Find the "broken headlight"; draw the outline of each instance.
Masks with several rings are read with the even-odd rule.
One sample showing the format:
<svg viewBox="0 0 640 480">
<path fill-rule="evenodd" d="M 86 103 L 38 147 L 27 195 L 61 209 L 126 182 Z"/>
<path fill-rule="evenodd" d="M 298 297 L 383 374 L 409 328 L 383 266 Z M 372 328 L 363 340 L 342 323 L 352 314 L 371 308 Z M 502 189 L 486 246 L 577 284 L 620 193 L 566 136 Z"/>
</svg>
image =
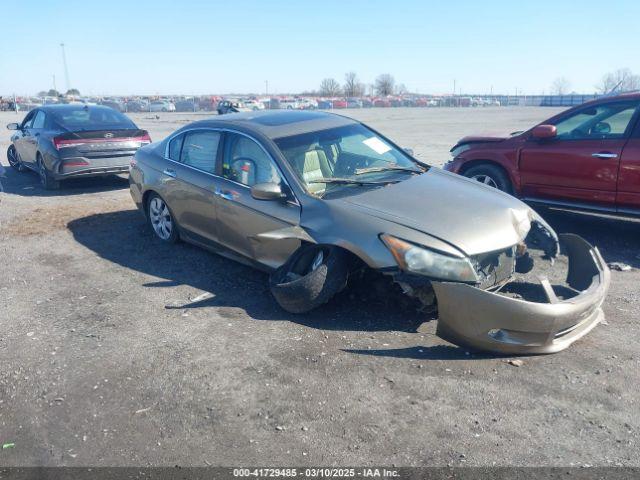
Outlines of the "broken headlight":
<svg viewBox="0 0 640 480">
<path fill-rule="evenodd" d="M 460 258 L 455 257 L 424 248 L 386 234 L 382 234 L 380 238 L 393 255 L 400 268 L 405 271 L 439 279 L 463 282 L 471 282 L 475 283 L 479 282 L 478 276 L 470 260 L 466 257 Z"/>
</svg>

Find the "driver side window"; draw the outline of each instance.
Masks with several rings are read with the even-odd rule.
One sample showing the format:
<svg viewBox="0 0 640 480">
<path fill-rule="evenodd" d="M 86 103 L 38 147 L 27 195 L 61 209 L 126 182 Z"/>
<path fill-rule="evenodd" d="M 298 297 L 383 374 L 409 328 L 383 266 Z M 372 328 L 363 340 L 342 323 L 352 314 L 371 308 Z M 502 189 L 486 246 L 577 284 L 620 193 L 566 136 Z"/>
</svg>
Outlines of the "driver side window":
<svg viewBox="0 0 640 480">
<path fill-rule="evenodd" d="M 559 140 L 611 139 L 623 138 L 626 131 L 638 106 L 638 101 L 633 102 L 618 102 L 594 106 L 581 109 L 556 123 L 558 141 Z"/>
<path fill-rule="evenodd" d="M 22 124 L 22 129 L 27 129 L 32 128 L 33 121 L 37 112 L 36 111 L 32 111 L 27 115 Z"/>
<path fill-rule="evenodd" d="M 228 133 L 225 142 L 222 175 L 228 179 L 249 186 L 259 183 L 281 183 L 281 178 L 277 169 L 269 155 L 253 140 L 247 137 L 241 135 Z"/>
</svg>

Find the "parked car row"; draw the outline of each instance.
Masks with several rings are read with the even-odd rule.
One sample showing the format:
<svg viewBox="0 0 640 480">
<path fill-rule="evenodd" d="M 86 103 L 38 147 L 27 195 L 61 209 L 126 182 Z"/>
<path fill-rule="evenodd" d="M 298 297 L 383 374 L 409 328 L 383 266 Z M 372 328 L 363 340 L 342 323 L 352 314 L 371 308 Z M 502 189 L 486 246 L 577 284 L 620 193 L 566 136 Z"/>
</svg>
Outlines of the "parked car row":
<svg viewBox="0 0 640 480">
<path fill-rule="evenodd" d="M 500 102 L 494 99 L 475 97 L 432 97 L 411 95 L 378 97 L 371 96 L 361 97 L 335 97 L 334 98 L 294 96 L 261 97 L 255 96 L 239 97 L 200 96 L 138 97 L 27 97 L 19 98 L 15 104 L 11 101 L 0 102 L 0 108 L 23 111 L 29 111 L 42 105 L 75 103 L 93 105 L 104 105 L 124 113 L 151 112 L 168 112 L 229 111 L 233 112 L 268 109 L 304 110 L 385 107 L 489 106 L 499 106 Z M 226 106 L 220 107 L 220 103 L 227 101 L 238 105 L 231 110 Z"/>
</svg>

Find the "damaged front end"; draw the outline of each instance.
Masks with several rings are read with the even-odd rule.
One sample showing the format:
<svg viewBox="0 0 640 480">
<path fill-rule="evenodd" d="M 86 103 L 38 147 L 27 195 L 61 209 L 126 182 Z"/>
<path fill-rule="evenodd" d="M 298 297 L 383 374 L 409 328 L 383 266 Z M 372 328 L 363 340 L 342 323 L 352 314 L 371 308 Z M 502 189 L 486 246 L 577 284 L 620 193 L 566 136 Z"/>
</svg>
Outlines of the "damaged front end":
<svg viewBox="0 0 640 480">
<path fill-rule="evenodd" d="M 502 293 L 509 282 L 498 289 L 485 290 L 469 285 L 450 282 L 431 282 L 437 298 L 439 315 L 437 335 L 456 344 L 495 352 L 511 354 L 541 354 L 561 351 L 593 329 L 604 317 L 601 307 L 609 287 L 610 273 L 599 251 L 577 235 L 566 234 L 559 237 L 568 258 L 567 287 L 562 292 L 565 298 L 559 298 L 561 288 L 552 286 L 546 277 L 539 277 L 539 287 L 547 301 L 541 302 L 511 297 Z"/>
<path fill-rule="evenodd" d="M 599 251 L 579 236 L 568 234 L 558 237 L 543 220 L 536 216 L 532 220 L 525 240 L 510 248 L 471 257 L 478 279 L 475 283 L 469 282 L 418 279 L 400 272 L 394 279 L 408 295 L 420 299 L 424 306 L 437 302 L 438 318 L 437 334 L 442 338 L 458 345 L 505 354 L 541 354 L 561 351 L 593 329 L 604 317 L 601 307 L 609 287 L 610 273 Z M 561 243 L 566 255 L 566 280 L 554 278 L 554 284 L 547 278 L 558 269 L 545 271 L 539 262 L 552 266 L 560 251 Z M 536 252 L 540 256 L 534 260 L 532 252 Z M 527 281 L 533 276 L 535 281 Z"/>
</svg>

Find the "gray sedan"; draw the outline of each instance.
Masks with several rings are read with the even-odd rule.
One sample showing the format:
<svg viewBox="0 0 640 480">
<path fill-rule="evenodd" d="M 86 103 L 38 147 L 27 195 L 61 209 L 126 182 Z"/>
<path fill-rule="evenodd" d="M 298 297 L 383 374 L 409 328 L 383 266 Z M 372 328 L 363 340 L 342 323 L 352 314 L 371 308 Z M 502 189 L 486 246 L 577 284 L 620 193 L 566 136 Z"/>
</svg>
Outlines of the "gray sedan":
<svg viewBox="0 0 640 480">
<path fill-rule="evenodd" d="M 151 139 L 146 131 L 140 129 L 125 115 L 109 107 L 93 105 L 70 104 L 68 105 L 50 105 L 39 107 L 28 113 L 21 123 L 10 123 L 7 128 L 14 131 L 7 153 L 9 164 L 15 169 L 21 172 L 30 169 L 38 173 L 44 189 L 58 189 L 61 181 L 72 177 L 108 175 L 128 172 L 130 161 L 138 147 L 151 143 Z"/>
<path fill-rule="evenodd" d="M 182 239 L 270 272 L 270 288 L 277 302 L 289 312 L 304 313 L 328 301 L 346 286 L 354 272 L 371 270 L 399 285 L 404 292 L 428 306 L 439 308 L 438 335 L 457 344 L 506 353 L 548 353 L 562 350 L 592 329 L 603 317 L 601 308 L 609 283 L 609 271 L 598 251 L 578 236 L 568 235 L 560 240 L 546 222 L 525 204 L 497 190 L 421 163 L 376 131 L 352 119 L 321 112 L 260 112 L 232 114 L 187 125 L 162 141 L 139 149 L 131 165 L 130 180 L 131 195 L 160 241 L 173 242 Z M 558 254 L 562 239 L 569 259 L 568 279 L 562 289 L 543 277 L 536 287 L 544 301 L 503 294 L 514 279 L 536 268 L 529 247 L 534 245 L 551 262 Z"/>
</svg>

